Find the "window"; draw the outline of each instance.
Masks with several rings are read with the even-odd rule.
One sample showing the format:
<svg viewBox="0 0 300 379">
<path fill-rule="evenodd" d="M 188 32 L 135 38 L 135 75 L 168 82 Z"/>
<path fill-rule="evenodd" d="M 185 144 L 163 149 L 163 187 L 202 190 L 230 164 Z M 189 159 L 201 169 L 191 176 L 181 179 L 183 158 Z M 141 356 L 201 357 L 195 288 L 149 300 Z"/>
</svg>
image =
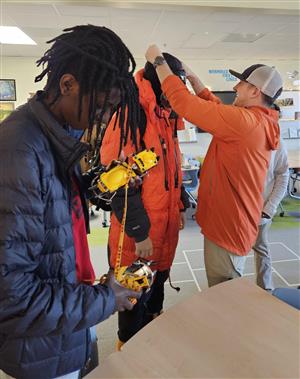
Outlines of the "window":
<svg viewBox="0 0 300 379">
<path fill-rule="evenodd" d="M 13 79 L 0 79 L 0 101 L 16 101 L 16 89 L 15 80 Z"/>
</svg>

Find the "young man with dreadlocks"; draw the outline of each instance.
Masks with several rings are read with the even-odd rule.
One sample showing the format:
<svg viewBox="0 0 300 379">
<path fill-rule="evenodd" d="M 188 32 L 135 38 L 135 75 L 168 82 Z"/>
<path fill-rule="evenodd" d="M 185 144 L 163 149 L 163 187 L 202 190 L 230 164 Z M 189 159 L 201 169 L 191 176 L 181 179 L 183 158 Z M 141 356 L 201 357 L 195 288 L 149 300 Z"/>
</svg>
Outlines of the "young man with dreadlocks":
<svg viewBox="0 0 300 379">
<path fill-rule="evenodd" d="M 152 65 L 147 63 L 144 68 L 138 72 L 135 77 L 139 92 L 139 98 L 141 109 L 141 120 L 138 131 L 138 149 L 134 141 L 130 141 L 122 147 L 125 158 L 138 150 L 154 148 L 155 152 L 160 158 L 157 166 L 149 171 L 140 188 L 131 190 L 129 194 L 127 216 L 125 228 L 126 234 L 124 239 L 121 265 L 129 266 L 140 257 L 153 261 L 151 268 L 156 271 L 155 279 L 150 291 L 144 294 L 133 310 L 119 313 L 119 324 L 117 350 L 145 325 L 162 312 L 164 296 L 164 283 L 168 278 L 178 242 L 179 231 L 184 225 L 184 213 L 179 212 L 185 210 L 181 197 L 185 192 L 182 186 L 181 167 L 181 158 L 177 136 L 177 129 L 182 128 L 183 122 L 171 109 L 163 95 L 157 75 Z M 120 231 L 120 222 L 122 218 L 124 207 L 124 197 L 119 191 L 112 205 L 113 211 L 109 236 L 109 244 L 110 266 L 115 267 Z M 113 160 L 118 158 L 120 151 L 115 141 L 121 140 L 121 130 L 112 119 L 105 133 L 101 149 L 101 164 L 108 164 Z M 171 55 L 164 52 L 164 56 L 176 74 L 184 80 L 185 74 L 180 61 Z"/>
<path fill-rule="evenodd" d="M 133 75 L 135 64 L 133 57 L 118 36 L 106 28 L 88 25 L 72 27 L 51 41 L 53 45 L 37 63 L 45 69 L 35 80 L 40 82 L 46 75 L 47 81 L 44 91 L 40 91 L 27 103 L 14 112 L 0 125 L 0 184 L 1 188 L 0 209 L 0 369 L 12 377 L 28 379 L 51 379 L 69 374 L 68 378 L 78 378 L 90 355 L 90 327 L 106 319 L 114 312 L 133 308 L 128 296 L 138 298 L 141 294 L 122 288 L 110 274 L 105 284 L 92 285 L 95 278 L 90 260 L 86 236 L 88 225 L 88 214 L 77 165 L 81 157 L 87 150 L 87 145 L 79 142 L 68 131 L 70 127 L 80 131 L 91 127 L 97 117 L 99 123 L 108 119 L 112 107 L 118 106 L 123 135 L 130 134 L 134 141 L 138 117 L 138 94 Z M 123 123 L 126 110 L 127 122 Z"/>
</svg>

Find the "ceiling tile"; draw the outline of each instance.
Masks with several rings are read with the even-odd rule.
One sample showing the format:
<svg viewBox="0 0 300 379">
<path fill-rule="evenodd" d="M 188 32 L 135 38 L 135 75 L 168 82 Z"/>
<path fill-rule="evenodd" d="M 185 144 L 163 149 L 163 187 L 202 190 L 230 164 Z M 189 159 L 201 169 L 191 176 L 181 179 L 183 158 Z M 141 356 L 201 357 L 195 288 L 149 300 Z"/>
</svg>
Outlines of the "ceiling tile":
<svg viewBox="0 0 300 379">
<path fill-rule="evenodd" d="M 269 57 L 270 60 L 299 59 L 299 17 L 296 13 L 292 16 L 283 10 L 231 9 L 226 8 L 177 6 L 127 3 L 122 5 L 106 2 L 104 7 L 102 1 L 63 1 L 53 0 L 53 2 L 41 0 L 30 3 L 0 0 L 2 7 L 1 21 L 5 25 L 18 26 L 39 44 L 36 46 L 2 46 L 1 56 L 9 55 L 14 56 L 41 56 L 48 47 L 44 42 L 60 34 L 65 27 L 88 23 L 107 26 L 117 32 L 128 46 L 134 55 L 139 57 L 143 62 L 146 47 L 151 42 L 156 42 L 165 50 L 178 55 L 182 59 L 211 60 L 229 60 L 244 59 L 255 61 Z M 240 43 L 223 43 L 219 40 L 230 33 L 264 33 L 264 37 L 254 42 L 246 44 Z"/>
<path fill-rule="evenodd" d="M 160 11 L 146 10 L 138 10 L 118 9 L 112 8 L 110 13 L 111 21 L 111 25 L 114 30 L 134 30 L 138 33 L 149 33 L 149 28 L 152 32 L 152 29 L 155 25 L 161 13 Z"/>
<path fill-rule="evenodd" d="M 108 7 L 99 6 L 81 5 L 74 5 L 68 4 L 70 5 L 55 4 L 55 7 L 61 16 L 76 16 L 85 17 L 89 16 L 94 17 L 109 17 L 110 8 Z"/>
<path fill-rule="evenodd" d="M 57 36 L 62 33 L 62 29 L 58 28 L 41 28 L 27 27 L 23 27 L 22 30 L 32 38 L 35 40 L 45 41 L 53 38 Z"/>
<path fill-rule="evenodd" d="M 185 48 L 196 48 L 194 49 L 201 48 L 206 48 L 221 40 L 228 35 L 224 33 L 220 33 L 206 34 L 208 35 L 196 33 L 198 34 L 194 34 L 180 47 Z"/>
<path fill-rule="evenodd" d="M 226 42 L 243 43 L 251 43 L 255 42 L 260 39 L 265 35 L 261 33 L 229 33 L 231 34 L 227 34 L 225 38 L 222 39 L 222 42 Z"/>
<path fill-rule="evenodd" d="M 2 12 L 11 16 L 18 15 L 36 15 L 34 16 L 41 15 L 56 15 L 56 11 L 52 5 L 42 4 L 38 4 L 37 6 L 37 1 L 35 4 L 31 3 L 26 4 L 22 4 L 14 3 L 16 4 L 11 3 L 1 2 L 1 10 Z"/>
<path fill-rule="evenodd" d="M 278 24 L 264 23 L 257 21 L 254 19 L 252 22 L 243 24 L 242 22 L 239 26 L 239 27 L 234 30 L 235 33 L 272 33 L 277 30 L 278 30 L 283 27 L 284 24 Z"/>
<path fill-rule="evenodd" d="M 208 22 L 213 22 L 211 23 L 218 22 L 229 23 L 246 22 L 250 21 L 254 16 L 253 11 L 251 12 L 246 12 L 242 10 L 238 12 L 232 10 L 224 11 L 215 9 L 213 13 L 211 13 L 205 21 Z"/>
<path fill-rule="evenodd" d="M 10 17 L 6 14 L 2 12 L 1 15 L 1 26 L 16 26 L 16 22 Z"/>
<path fill-rule="evenodd" d="M 287 23 L 285 24 L 294 23 L 298 23 L 299 21 L 299 16 L 295 15 L 296 16 L 290 15 L 284 15 L 286 14 L 278 15 L 265 14 L 261 14 L 257 16 L 256 15 L 255 21 L 258 23 L 265 23 L 278 24 Z"/>
<path fill-rule="evenodd" d="M 16 14 L 13 18 L 17 25 L 21 27 L 25 27 L 44 28 L 42 27 L 51 28 L 56 27 L 62 30 L 65 28 L 77 25 L 88 24 L 101 25 L 110 27 L 108 18 L 92 17 L 66 16 L 51 15 L 43 14 L 38 17 L 32 16 L 25 17 L 22 15 Z"/>
<path fill-rule="evenodd" d="M 298 23 L 286 24 L 288 25 L 282 26 L 276 32 L 276 34 L 287 35 L 300 35 L 300 19 L 299 17 Z"/>
</svg>

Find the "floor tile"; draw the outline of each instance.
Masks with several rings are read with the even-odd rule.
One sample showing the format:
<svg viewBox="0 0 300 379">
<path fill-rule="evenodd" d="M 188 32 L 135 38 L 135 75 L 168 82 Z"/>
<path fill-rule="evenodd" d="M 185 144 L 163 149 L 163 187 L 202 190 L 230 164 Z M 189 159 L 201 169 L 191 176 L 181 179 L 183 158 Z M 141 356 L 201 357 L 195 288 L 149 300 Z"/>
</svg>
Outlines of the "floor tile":
<svg viewBox="0 0 300 379">
<path fill-rule="evenodd" d="M 273 261 L 284 260 L 291 259 L 295 259 L 299 258 L 295 251 L 294 251 L 288 247 L 288 246 L 281 242 L 271 242 L 269 246 L 270 248 L 271 256 Z"/>
<path fill-rule="evenodd" d="M 171 271 L 171 278 L 174 282 L 186 280 L 192 280 L 193 278 L 190 270 L 187 264 L 176 264 L 178 265 L 173 265 Z"/>
<path fill-rule="evenodd" d="M 197 293 L 198 289 L 194 281 L 190 281 L 192 282 L 181 283 L 175 284 L 180 287 L 180 291 L 178 292 L 171 288 L 167 282 L 165 285 L 165 296 L 164 309 L 167 309 L 173 306 L 179 302 L 183 301 L 188 298 L 193 294 Z"/>
<path fill-rule="evenodd" d="M 251 255 L 246 258 L 246 259 L 244 271 L 244 274 L 255 273 L 255 266 L 254 259 L 255 259 L 253 255 Z"/>
<path fill-rule="evenodd" d="M 281 242 L 285 244 L 288 248 L 292 249 L 292 250 L 296 255 L 300 256 L 300 222 L 299 224 L 299 228 L 287 229 L 273 230 L 271 229 L 269 233 L 269 240 L 271 243 L 274 242 Z"/>
<path fill-rule="evenodd" d="M 296 261 L 288 262 L 282 261 L 284 262 L 273 263 L 273 268 L 276 273 L 277 270 L 278 275 L 282 277 L 286 280 L 289 285 L 300 285 L 300 261 Z"/>
<path fill-rule="evenodd" d="M 94 247 L 90 248 L 90 252 L 91 258 L 95 272 L 97 278 L 98 278 L 108 271 L 109 267 L 108 263 L 107 252 L 106 246 L 100 246 L 98 247 Z"/>
<path fill-rule="evenodd" d="M 182 262 L 186 263 L 186 261 L 181 249 L 177 248 L 177 249 L 174 259 L 173 263 L 178 263 Z"/>
<path fill-rule="evenodd" d="M 274 271 L 272 272 L 272 276 L 274 288 L 283 287 L 287 287 L 287 283 Z"/>
<path fill-rule="evenodd" d="M 185 256 L 187 260 L 188 260 L 190 264 L 192 269 L 195 269 L 204 268 L 204 259 L 203 250 L 184 250 Z"/>
<path fill-rule="evenodd" d="M 194 274 L 197 280 L 199 286 L 201 290 L 208 288 L 207 277 L 206 279 L 206 274 L 205 270 L 194 270 Z"/>
</svg>

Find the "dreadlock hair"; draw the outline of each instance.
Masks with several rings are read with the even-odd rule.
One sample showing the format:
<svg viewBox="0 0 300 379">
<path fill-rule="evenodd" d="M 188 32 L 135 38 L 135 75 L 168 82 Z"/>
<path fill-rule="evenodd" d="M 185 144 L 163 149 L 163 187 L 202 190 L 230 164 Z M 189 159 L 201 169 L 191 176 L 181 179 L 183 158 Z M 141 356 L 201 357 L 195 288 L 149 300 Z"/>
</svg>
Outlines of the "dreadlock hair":
<svg viewBox="0 0 300 379">
<path fill-rule="evenodd" d="M 153 65 L 149 62 L 148 61 L 145 65 L 144 69 L 144 73 L 143 77 L 148 80 L 150 81 L 151 85 L 156 97 L 157 104 L 160 104 L 162 91 L 161 88 L 161 84 L 159 80 L 155 69 Z M 165 52 L 161 54 L 164 56 L 164 57 L 170 68 L 175 75 L 181 76 L 185 76 L 185 72 L 182 65 L 182 62 L 174 56 L 168 53 Z"/>
<path fill-rule="evenodd" d="M 47 74 L 47 83 L 44 89 L 47 96 L 51 91 L 54 97 L 51 106 L 55 103 L 61 95 L 59 86 L 60 78 L 66 73 L 72 74 L 79 83 L 79 99 L 78 120 L 81 116 L 83 96 L 89 95 L 89 134 L 91 134 L 96 117 L 97 103 L 97 96 L 99 92 L 105 93 L 104 104 L 99 115 L 97 115 L 97 121 L 100 125 L 108 106 L 108 97 L 111 89 L 115 87 L 120 90 L 121 100 L 117 110 L 117 118 L 121 129 L 120 138 L 120 152 L 123 144 L 126 145 L 129 133 L 132 141 L 136 146 L 136 131 L 139 120 L 139 111 L 138 90 L 133 75 L 136 65 L 135 61 L 129 50 L 119 37 L 108 28 L 91 25 L 82 25 L 64 29 L 64 33 L 46 43 L 53 43 L 52 47 L 36 62 L 38 67 L 42 64 L 43 72 L 35 78 L 35 82 L 40 82 Z"/>
</svg>

